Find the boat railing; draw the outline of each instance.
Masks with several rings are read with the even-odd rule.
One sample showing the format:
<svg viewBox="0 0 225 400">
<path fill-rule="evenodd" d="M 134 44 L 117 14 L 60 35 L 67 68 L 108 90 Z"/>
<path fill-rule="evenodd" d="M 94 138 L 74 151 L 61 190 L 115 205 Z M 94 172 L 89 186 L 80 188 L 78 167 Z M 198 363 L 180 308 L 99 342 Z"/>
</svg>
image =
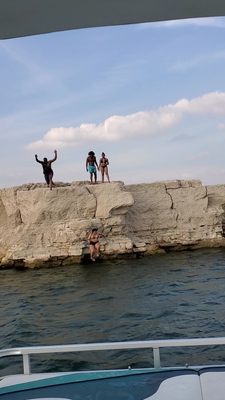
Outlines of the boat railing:
<svg viewBox="0 0 225 400">
<path fill-rule="evenodd" d="M 202 338 L 180 339 L 158 340 L 134 341 L 97 343 L 81 344 L 61 345 L 39 346 L 15 348 L 10 349 L 0 350 L 0 357 L 17 356 L 22 356 L 23 360 L 23 373 L 28 375 L 31 374 L 31 370 L 30 355 L 36 355 L 56 353 L 98 351 L 112 350 L 145 349 L 152 349 L 153 353 L 153 361 L 154 369 L 161 369 L 160 350 L 161 348 L 184 347 L 225 345 L 225 337 L 216 337 L 214 338 Z"/>
</svg>

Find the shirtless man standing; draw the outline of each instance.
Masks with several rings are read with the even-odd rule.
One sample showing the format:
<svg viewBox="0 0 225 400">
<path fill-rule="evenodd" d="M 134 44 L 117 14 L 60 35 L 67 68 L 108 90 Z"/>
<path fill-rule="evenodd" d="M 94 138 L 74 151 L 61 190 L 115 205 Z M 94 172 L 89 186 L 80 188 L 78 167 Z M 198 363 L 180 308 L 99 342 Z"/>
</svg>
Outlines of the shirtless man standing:
<svg viewBox="0 0 225 400">
<path fill-rule="evenodd" d="M 102 178 L 102 183 L 104 183 L 104 176 L 105 174 L 109 183 L 110 181 L 108 172 L 108 168 L 109 162 L 108 158 L 105 157 L 105 153 L 103 151 L 99 162 L 99 167 L 101 172 Z"/>
<path fill-rule="evenodd" d="M 90 177 L 91 185 L 93 182 L 93 174 L 94 176 L 94 182 L 96 185 L 97 181 L 97 170 L 98 168 L 99 169 L 96 159 L 95 154 L 93 151 L 90 151 L 86 160 L 86 171 L 90 173 Z M 95 168 L 97 167 L 97 169 Z"/>
</svg>

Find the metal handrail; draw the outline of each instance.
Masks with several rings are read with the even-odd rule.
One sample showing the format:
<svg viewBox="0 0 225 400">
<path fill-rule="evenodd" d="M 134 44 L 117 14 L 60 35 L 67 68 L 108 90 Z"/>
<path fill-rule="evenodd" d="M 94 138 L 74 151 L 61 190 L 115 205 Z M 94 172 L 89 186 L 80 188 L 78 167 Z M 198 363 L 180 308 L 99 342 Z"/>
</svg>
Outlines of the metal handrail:
<svg viewBox="0 0 225 400">
<path fill-rule="evenodd" d="M 0 350 L 0 357 L 14 356 L 21 355 L 23 358 L 23 374 L 31 374 L 30 361 L 30 355 L 37 354 L 75 352 L 98 351 L 128 349 L 153 349 L 153 354 L 154 368 L 161 368 L 160 359 L 160 348 L 183 347 L 202 346 L 225 345 L 225 337 L 216 337 L 214 338 L 203 338 L 181 339 L 155 340 L 137 341 L 115 342 L 95 343 L 81 344 L 61 345 L 39 346 L 22 347 L 2 350 Z"/>
</svg>

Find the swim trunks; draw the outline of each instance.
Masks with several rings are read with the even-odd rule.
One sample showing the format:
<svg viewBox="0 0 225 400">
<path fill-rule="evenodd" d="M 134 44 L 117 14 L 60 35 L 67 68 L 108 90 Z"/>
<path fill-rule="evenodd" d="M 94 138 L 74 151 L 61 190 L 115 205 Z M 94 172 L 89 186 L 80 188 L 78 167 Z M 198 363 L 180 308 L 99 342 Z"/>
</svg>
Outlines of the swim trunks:
<svg viewBox="0 0 225 400">
<path fill-rule="evenodd" d="M 89 173 L 92 173 L 90 174 L 95 173 L 96 173 L 96 169 L 95 165 L 89 165 L 88 168 Z"/>
</svg>

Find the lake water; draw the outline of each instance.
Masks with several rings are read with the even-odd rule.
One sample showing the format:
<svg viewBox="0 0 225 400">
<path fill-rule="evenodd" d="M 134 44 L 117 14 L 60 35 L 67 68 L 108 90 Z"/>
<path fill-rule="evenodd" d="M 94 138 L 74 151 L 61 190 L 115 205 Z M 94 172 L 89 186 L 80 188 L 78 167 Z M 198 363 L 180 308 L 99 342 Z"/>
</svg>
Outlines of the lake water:
<svg viewBox="0 0 225 400">
<path fill-rule="evenodd" d="M 132 260 L 119 260 L 101 263 L 25 271 L 7 270 L 0 271 L 1 286 L 0 315 L 1 349 L 22 346 L 117 341 L 198 337 L 208 337 L 225 336 L 225 249 L 203 250 L 171 253 Z M 151 351 L 115 351 L 90 354 L 79 353 L 71 355 L 67 354 L 51 356 L 43 363 L 44 358 L 35 357 L 32 361 L 32 371 L 41 371 L 87 369 L 125 367 L 129 365 L 141 367 L 152 366 L 152 358 Z M 164 365 L 174 365 L 182 363 L 198 364 L 208 361 L 225 362 L 225 350 L 214 346 L 210 350 L 202 348 L 198 351 L 189 350 L 185 358 L 182 351 L 162 351 L 162 360 Z M 23 371 L 20 359 L 11 357 L 0 361 L 0 375 Z"/>
</svg>

